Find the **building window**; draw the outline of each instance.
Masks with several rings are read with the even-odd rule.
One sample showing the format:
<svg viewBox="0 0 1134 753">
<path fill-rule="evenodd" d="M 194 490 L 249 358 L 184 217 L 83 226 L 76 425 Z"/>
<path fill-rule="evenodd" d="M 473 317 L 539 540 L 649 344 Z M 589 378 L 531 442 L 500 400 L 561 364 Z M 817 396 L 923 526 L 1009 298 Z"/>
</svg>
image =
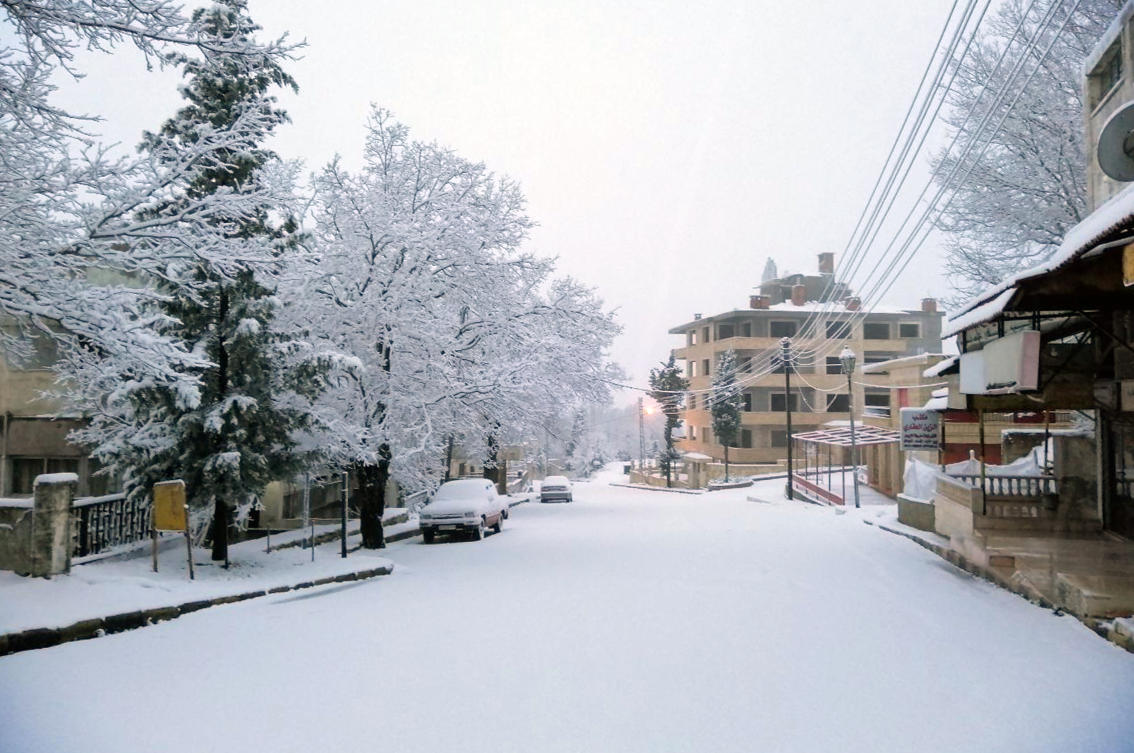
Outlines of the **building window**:
<svg viewBox="0 0 1134 753">
<path fill-rule="evenodd" d="M 745 322 L 740 325 L 741 335 L 743 337 L 752 337 L 752 327 L 751 322 Z"/>
<path fill-rule="evenodd" d="M 885 340 L 890 338 L 890 327 L 888 322 L 868 322 L 863 324 L 863 337 L 867 340 Z"/>
<path fill-rule="evenodd" d="M 827 411 L 842 413 L 849 412 L 849 396 L 846 394 L 829 394 L 827 397 Z"/>
<path fill-rule="evenodd" d="M 686 368 L 687 366 L 687 375 L 690 379 L 696 376 L 696 361 L 687 361 Z"/>
<path fill-rule="evenodd" d="M 743 428 L 740 433 L 740 447 L 746 449 L 752 448 L 752 431 Z"/>
<path fill-rule="evenodd" d="M 47 473 L 79 473 L 79 460 L 75 458 L 28 458 L 12 457 L 12 470 L 11 493 L 19 495 L 33 495 L 35 478 L 39 475 Z"/>
<path fill-rule="evenodd" d="M 702 330 L 702 342 L 707 343 L 711 341 L 710 334 L 710 327 L 705 326 Z"/>
<path fill-rule="evenodd" d="M 743 411 L 748 412 L 752 412 L 752 394 L 748 392 L 742 393 L 742 405 Z"/>
<path fill-rule="evenodd" d="M 890 405 L 890 396 L 889 392 L 880 392 L 874 393 L 868 392 L 864 394 L 864 405 L 868 407 L 883 407 L 888 408 Z"/>
<path fill-rule="evenodd" d="M 793 321 L 771 321 L 769 324 L 769 332 L 771 337 L 791 337 L 795 335 L 797 331 L 797 324 Z"/>
<path fill-rule="evenodd" d="M 689 439 L 694 441 L 697 439 L 697 435 L 696 426 L 689 424 Z"/>
<path fill-rule="evenodd" d="M 826 374 L 843 374 L 842 364 L 840 358 L 836 356 L 828 356 L 826 359 Z"/>
<path fill-rule="evenodd" d="M 688 398 L 688 404 L 689 410 L 696 410 L 696 395 L 693 393 L 689 393 Z"/>
<path fill-rule="evenodd" d="M 863 360 L 863 364 L 876 364 L 891 360 L 898 357 L 899 355 L 885 352 L 873 352 L 867 351 L 864 355 Z"/>
<path fill-rule="evenodd" d="M 771 411 L 776 412 L 785 412 L 789 403 L 785 393 L 771 393 L 770 400 Z M 798 394 L 793 392 L 790 396 L 790 410 L 794 412 L 798 412 Z"/>
<path fill-rule="evenodd" d="M 687 332 L 687 345 L 690 346 L 695 345 L 697 338 L 695 330 L 690 330 L 692 331 Z"/>
<path fill-rule="evenodd" d="M 916 323 L 899 323 L 899 338 L 910 338 L 915 339 L 920 337 L 920 324 L 915 322 Z"/>
<path fill-rule="evenodd" d="M 826 321 L 826 337 L 829 339 L 845 339 L 849 337 L 850 329 L 850 321 Z"/>
<path fill-rule="evenodd" d="M 1090 75 L 1092 82 L 1092 95 L 1090 105 L 1091 109 L 1097 106 L 1119 82 L 1122 77 L 1122 60 L 1121 37 L 1119 37 L 1103 56 L 1099 64 Z"/>
<path fill-rule="evenodd" d="M 739 359 L 738 364 L 739 371 L 744 372 L 751 372 L 752 368 L 752 356 L 746 356 Z"/>
<path fill-rule="evenodd" d="M 718 327 L 718 340 L 731 338 L 735 336 L 735 328 L 733 324 L 720 324 Z"/>
<path fill-rule="evenodd" d="M 771 430 L 771 446 L 775 448 L 786 448 L 788 443 L 787 440 L 787 434 L 786 430 Z"/>
<path fill-rule="evenodd" d="M 702 359 L 702 376 L 709 376 L 711 372 L 710 369 L 710 359 Z"/>
</svg>

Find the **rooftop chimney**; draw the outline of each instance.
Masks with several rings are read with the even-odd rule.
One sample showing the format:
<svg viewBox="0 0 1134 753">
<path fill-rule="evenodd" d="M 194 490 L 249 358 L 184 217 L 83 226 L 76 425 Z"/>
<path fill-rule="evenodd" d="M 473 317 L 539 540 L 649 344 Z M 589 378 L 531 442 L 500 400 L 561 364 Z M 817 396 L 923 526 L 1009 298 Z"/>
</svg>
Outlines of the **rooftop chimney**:
<svg viewBox="0 0 1134 753">
<path fill-rule="evenodd" d="M 922 312 L 929 313 L 937 313 L 937 302 L 935 298 L 922 298 L 921 308 Z"/>
<path fill-rule="evenodd" d="M 818 255 L 818 268 L 820 274 L 834 274 L 834 253 L 830 252 L 825 252 Z"/>
<path fill-rule="evenodd" d="M 851 311 L 855 311 L 859 310 L 861 305 L 861 301 L 859 297 L 854 296 L 850 296 L 845 299 L 845 305 L 846 309 Z"/>
<path fill-rule="evenodd" d="M 750 300 L 749 304 L 751 309 L 768 309 L 770 304 L 770 298 L 765 295 L 750 295 Z"/>
<path fill-rule="evenodd" d="M 703 317 L 701 313 L 695 313 L 693 316 L 694 320 L 699 320 Z"/>
<path fill-rule="evenodd" d="M 806 300 L 806 286 L 802 284 L 796 284 L 792 286 L 791 293 L 791 300 L 794 306 L 801 306 L 805 304 Z"/>
</svg>

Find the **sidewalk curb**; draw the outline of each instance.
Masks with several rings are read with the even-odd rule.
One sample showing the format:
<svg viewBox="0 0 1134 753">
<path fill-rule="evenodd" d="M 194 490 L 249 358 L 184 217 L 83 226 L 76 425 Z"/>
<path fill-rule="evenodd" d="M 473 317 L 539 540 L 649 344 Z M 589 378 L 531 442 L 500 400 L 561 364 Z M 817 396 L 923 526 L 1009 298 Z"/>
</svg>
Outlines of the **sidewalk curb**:
<svg viewBox="0 0 1134 753">
<path fill-rule="evenodd" d="M 101 637 L 105 635 L 126 631 L 169 620 L 211 607 L 243 601 L 270 595 L 336 583 L 364 580 L 389 575 L 395 567 L 391 564 L 384 566 L 319 578 L 294 584 L 188 602 L 178 605 L 158 607 L 79 621 L 60 628 L 35 628 L 12 633 L 0 634 L 0 657 L 25 651 L 49 647 L 69 642 Z"/>
<path fill-rule="evenodd" d="M 610 486 L 640 490 L 645 491 L 657 491 L 669 493 L 673 493 L 700 496 L 706 492 L 699 490 L 693 490 L 673 488 L 632 485 L 627 483 L 609 482 Z"/>
<path fill-rule="evenodd" d="M 1093 632 L 1124 650 L 1134 654 L 1134 635 L 1127 635 L 1125 630 L 1113 621 L 1089 617 L 1081 617 L 1052 603 L 1033 587 L 1026 583 L 1006 578 L 995 572 L 975 564 L 957 552 L 922 538 L 907 531 L 900 530 L 884 524 L 865 519 L 863 522 L 880 530 L 909 539 L 968 573 L 986 580 L 1003 589 L 1022 597 L 1032 603 L 1059 614 L 1066 614 L 1076 619 Z"/>
</svg>

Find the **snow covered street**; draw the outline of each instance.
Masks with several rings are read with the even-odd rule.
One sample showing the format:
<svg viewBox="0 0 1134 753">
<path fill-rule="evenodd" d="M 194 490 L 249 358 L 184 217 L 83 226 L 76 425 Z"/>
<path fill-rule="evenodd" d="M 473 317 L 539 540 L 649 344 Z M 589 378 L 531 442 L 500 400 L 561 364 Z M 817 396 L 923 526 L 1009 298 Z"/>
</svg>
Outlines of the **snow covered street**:
<svg viewBox="0 0 1134 753">
<path fill-rule="evenodd" d="M 906 540 L 863 524 L 856 513 L 782 501 L 782 481 L 697 497 L 612 487 L 610 473 L 591 483 L 577 483 L 574 503 L 515 507 L 502 533 L 480 542 L 400 542 L 383 553 L 397 565 L 391 577 L 218 607 L 149 628 L 0 658 L 0 748 L 4 753 L 174 751 L 884 751 L 1120 751 L 1134 747 L 1134 657 L 1095 636 L 1072 617 L 1055 615 L 962 572 Z"/>
</svg>

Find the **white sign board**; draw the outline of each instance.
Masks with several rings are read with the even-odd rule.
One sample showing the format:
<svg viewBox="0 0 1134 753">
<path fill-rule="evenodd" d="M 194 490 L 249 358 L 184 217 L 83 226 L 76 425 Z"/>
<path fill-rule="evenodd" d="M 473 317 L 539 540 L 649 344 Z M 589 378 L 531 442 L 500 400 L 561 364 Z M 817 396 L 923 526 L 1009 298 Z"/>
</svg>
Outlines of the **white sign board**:
<svg viewBox="0 0 1134 753">
<path fill-rule="evenodd" d="M 941 416 L 939 412 L 926 410 L 922 408 L 905 407 L 900 409 L 900 451 L 937 451 L 939 447 L 939 431 Z"/>
</svg>

